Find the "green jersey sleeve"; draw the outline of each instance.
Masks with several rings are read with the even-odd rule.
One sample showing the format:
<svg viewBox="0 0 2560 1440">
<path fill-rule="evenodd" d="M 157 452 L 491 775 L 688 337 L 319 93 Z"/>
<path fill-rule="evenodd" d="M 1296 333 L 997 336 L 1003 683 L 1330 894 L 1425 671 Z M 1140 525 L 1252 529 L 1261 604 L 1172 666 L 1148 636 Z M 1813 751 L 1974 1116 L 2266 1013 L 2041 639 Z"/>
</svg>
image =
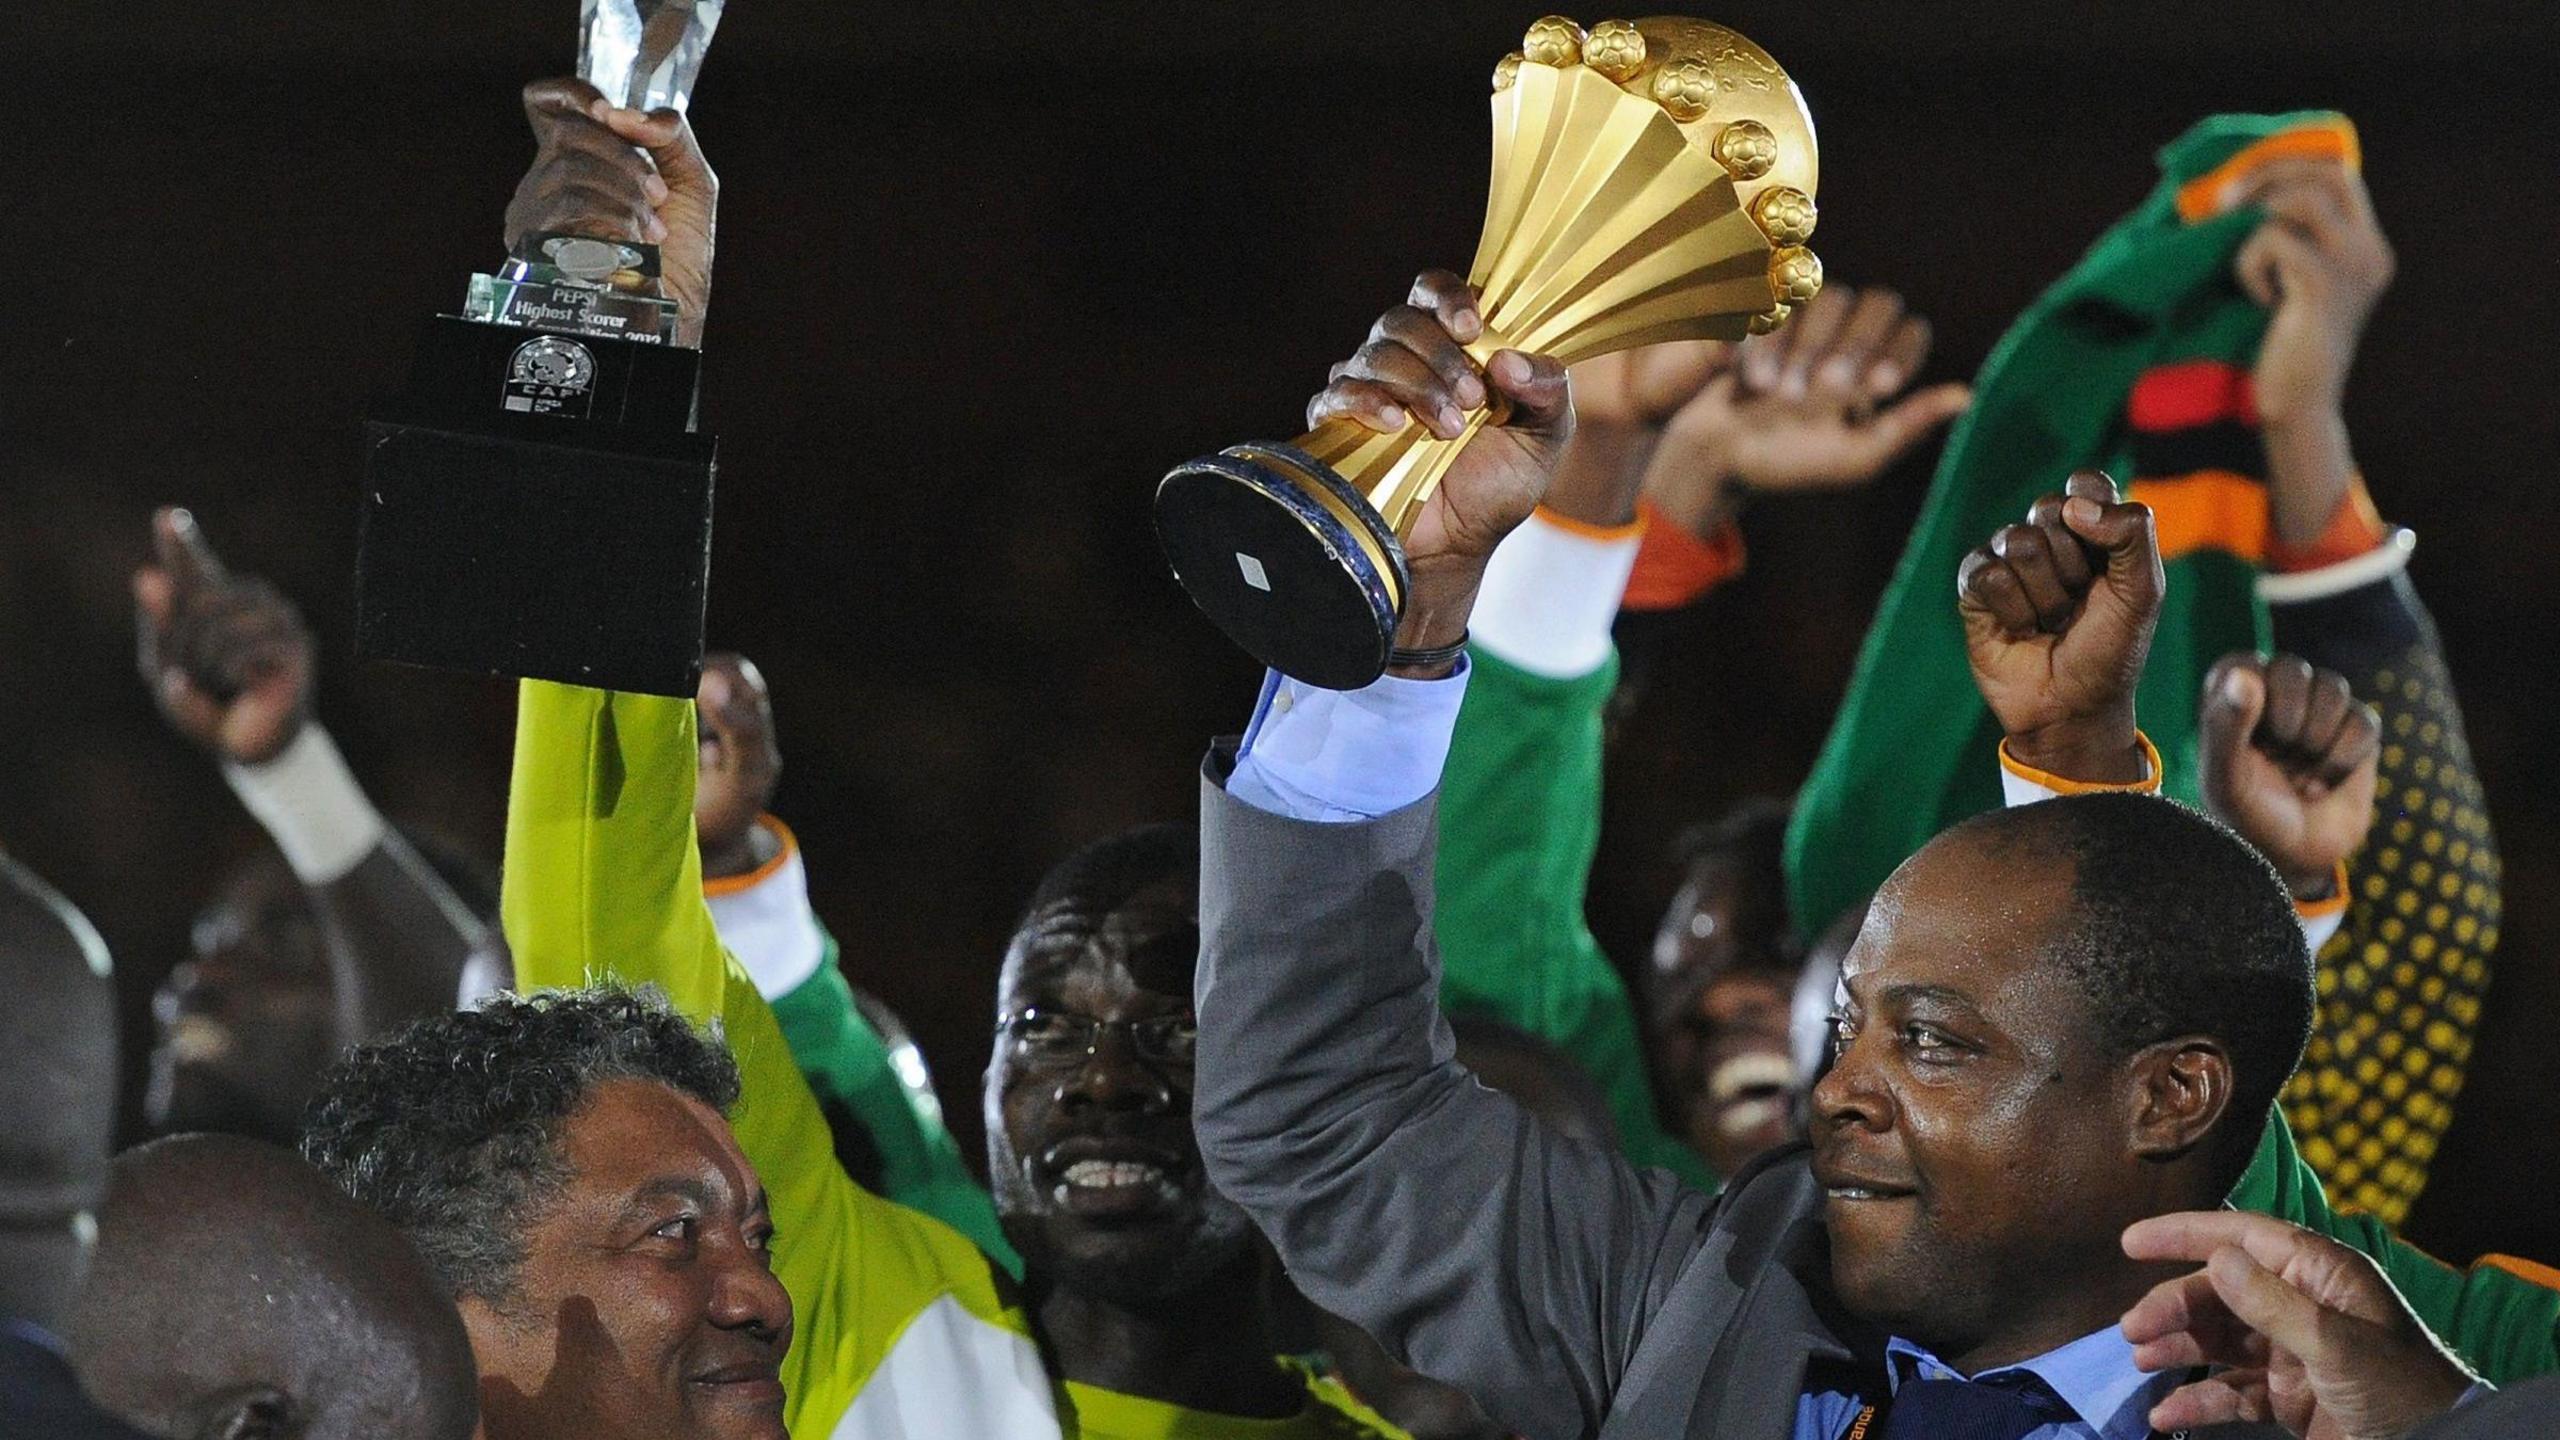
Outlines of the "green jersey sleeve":
<svg viewBox="0 0 2560 1440">
<path fill-rule="evenodd" d="M 1630 1160 L 1669 1170 L 1690 1184 L 1712 1189 L 1718 1182 L 1695 1153 L 1667 1134 L 1659 1123 L 1630 995 L 1588 927 L 1584 906 L 1600 823 L 1604 707 L 1618 679 L 1615 657 L 1591 673 L 1567 680 L 1543 678 L 1475 646 L 1469 652 L 1470 678 L 1441 783 L 1436 926 L 1444 970 L 1442 1004 L 1450 1012 L 1476 1011 L 1545 1039 L 1573 1057 L 1600 1083 Z"/>
</svg>

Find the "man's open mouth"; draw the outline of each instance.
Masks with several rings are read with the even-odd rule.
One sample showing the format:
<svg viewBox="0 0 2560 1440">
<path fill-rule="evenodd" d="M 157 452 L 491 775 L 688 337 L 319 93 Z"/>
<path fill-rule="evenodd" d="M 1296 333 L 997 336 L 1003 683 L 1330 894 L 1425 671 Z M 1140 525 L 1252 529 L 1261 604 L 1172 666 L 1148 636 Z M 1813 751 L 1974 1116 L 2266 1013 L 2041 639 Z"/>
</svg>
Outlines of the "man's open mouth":
<svg viewBox="0 0 2560 1440">
<path fill-rule="evenodd" d="M 1705 1086 L 1707 1098 L 1714 1111 L 1716 1130 L 1723 1136 L 1740 1138 L 1786 1122 L 1791 1112 L 1795 1072 L 1791 1059 L 1783 1052 L 1754 1050 L 1731 1056 L 1712 1067 Z"/>
<path fill-rule="evenodd" d="M 1170 1207 L 1182 1199 L 1188 1169 L 1177 1155 L 1143 1142 L 1081 1137 L 1057 1143 L 1042 1158 L 1040 1168 L 1056 1204 L 1068 1210 L 1095 1215 L 1131 1214 Z"/>
</svg>

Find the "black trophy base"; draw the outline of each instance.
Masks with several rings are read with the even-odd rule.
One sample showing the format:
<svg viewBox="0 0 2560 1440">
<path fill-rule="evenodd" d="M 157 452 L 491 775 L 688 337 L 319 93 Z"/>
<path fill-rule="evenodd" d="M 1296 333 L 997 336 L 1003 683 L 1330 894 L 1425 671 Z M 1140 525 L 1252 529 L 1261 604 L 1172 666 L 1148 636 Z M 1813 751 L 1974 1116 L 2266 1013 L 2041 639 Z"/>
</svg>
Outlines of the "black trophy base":
<svg viewBox="0 0 2560 1440">
<path fill-rule="evenodd" d="M 367 658 L 672 696 L 694 695 L 701 661 L 716 444 L 690 430 L 699 355 L 671 346 L 437 317 L 427 328 L 410 392 L 368 420 L 357 590 L 359 652 Z"/>
<path fill-rule="evenodd" d="M 1264 664 L 1306 684 L 1341 691 L 1365 686 L 1384 673 L 1409 579 L 1400 542 L 1363 496 L 1325 465 L 1291 446 L 1248 443 L 1185 463 L 1162 479 L 1154 505 L 1158 538 L 1171 568 L 1194 602 L 1222 632 Z"/>
</svg>

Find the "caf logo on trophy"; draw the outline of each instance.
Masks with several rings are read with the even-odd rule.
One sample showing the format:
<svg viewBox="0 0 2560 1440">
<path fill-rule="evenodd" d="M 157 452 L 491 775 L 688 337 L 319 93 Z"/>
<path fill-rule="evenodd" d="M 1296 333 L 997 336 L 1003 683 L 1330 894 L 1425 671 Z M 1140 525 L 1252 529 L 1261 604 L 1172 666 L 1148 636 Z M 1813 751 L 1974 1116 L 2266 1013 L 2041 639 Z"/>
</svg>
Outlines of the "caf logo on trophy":
<svg viewBox="0 0 2560 1440">
<path fill-rule="evenodd" d="M 506 410 L 527 413 L 584 416 L 596 370 L 594 356 L 582 343 L 559 336 L 541 335 L 518 346 L 511 360 L 503 405 Z"/>
<path fill-rule="evenodd" d="M 1814 229 L 1818 160 L 1812 122 L 1791 79 L 1760 47 L 1725 27 L 1682 17 L 1603 21 L 1590 29 L 1556 15 L 1539 20 L 1494 71 L 1492 169 L 1484 224 L 1471 272 L 1485 331 L 1465 349 L 1480 364 L 1505 347 L 1572 362 L 1676 339 L 1736 340 L 1774 328 L 1821 286 L 1821 263 L 1804 245 Z M 1159 539 L 1175 575 L 1212 622 L 1261 662 L 1312 685 L 1357 689 L 1384 672 L 1409 583 L 1401 539 L 1467 442 L 1500 414 L 1477 410 L 1457 439 L 1441 441 L 1418 422 L 1390 435 L 1337 419 L 1291 442 L 1240 444 L 1176 467 L 1159 485 L 1155 513 Z"/>
</svg>

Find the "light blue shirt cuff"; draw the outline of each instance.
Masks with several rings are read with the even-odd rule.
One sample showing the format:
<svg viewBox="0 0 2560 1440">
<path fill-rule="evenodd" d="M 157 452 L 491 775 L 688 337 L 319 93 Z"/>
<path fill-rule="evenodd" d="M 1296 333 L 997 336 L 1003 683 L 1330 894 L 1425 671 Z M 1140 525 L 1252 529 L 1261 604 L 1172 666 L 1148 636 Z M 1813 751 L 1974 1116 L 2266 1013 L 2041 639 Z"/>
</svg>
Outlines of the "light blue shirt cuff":
<svg viewBox="0 0 2560 1440">
<path fill-rule="evenodd" d="M 1463 656 L 1453 674 L 1435 681 L 1386 676 L 1357 691 L 1328 691 L 1270 672 L 1226 788 L 1229 795 L 1275 815 L 1302 820 L 1343 823 L 1373 819 L 1423 800 L 1439 786 L 1470 670 Z"/>
</svg>

